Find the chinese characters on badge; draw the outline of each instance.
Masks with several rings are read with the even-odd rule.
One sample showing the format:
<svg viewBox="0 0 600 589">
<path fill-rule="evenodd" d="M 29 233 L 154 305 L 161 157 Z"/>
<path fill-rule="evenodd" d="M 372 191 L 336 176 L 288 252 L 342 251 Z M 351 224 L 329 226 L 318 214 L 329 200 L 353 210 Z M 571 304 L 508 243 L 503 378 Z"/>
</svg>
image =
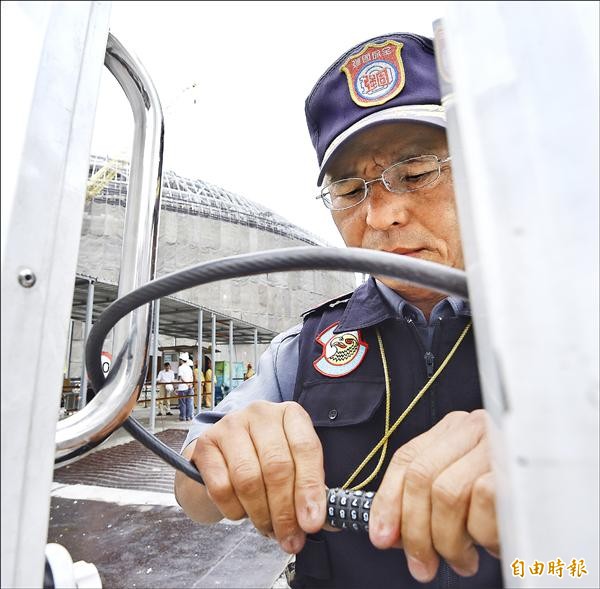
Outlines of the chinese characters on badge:
<svg viewBox="0 0 600 589">
<path fill-rule="evenodd" d="M 382 44 L 372 43 L 368 44 L 358 53 L 350 56 L 339 70 L 347 75 L 348 88 L 351 98 L 358 106 L 367 107 L 382 105 L 395 97 L 403 90 L 405 83 L 405 74 L 401 54 L 403 44 L 395 41 L 389 41 Z"/>
</svg>

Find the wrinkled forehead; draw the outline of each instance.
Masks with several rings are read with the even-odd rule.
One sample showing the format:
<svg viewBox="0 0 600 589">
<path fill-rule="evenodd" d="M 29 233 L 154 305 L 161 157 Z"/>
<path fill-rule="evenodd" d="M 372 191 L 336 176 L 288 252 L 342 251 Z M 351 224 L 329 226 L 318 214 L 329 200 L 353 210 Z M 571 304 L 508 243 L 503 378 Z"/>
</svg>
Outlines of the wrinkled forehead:
<svg viewBox="0 0 600 589">
<path fill-rule="evenodd" d="M 330 181 L 359 174 L 361 170 L 375 161 L 385 167 L 407 158 L 430 154 L 445 156 L 448 150 L 445 130 L 441 127 L 424 123 L 406 122 L 388 122 L 365 129 L 348 140 L 332 158 L 327 167 L 324 179 L 324 185 Z"/>
</svg>

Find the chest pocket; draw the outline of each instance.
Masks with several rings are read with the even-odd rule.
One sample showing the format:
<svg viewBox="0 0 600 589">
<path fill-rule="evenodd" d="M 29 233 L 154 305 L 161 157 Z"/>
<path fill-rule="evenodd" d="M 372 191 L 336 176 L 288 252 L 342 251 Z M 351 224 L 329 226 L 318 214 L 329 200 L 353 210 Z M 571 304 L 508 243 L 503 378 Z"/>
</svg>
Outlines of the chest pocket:
<svg viewBox="0 0 600 589">
<path fill-rule="evenodd" d="M 385 391 L 385 382 L 381 379 L 354 379 L 350 381 L 333 379 L 329 382 L 317 381 L 305 384 L 298 400 L 310 416 L 315 427 L 341 427 L 362 424 L 370 421 L 382 404 Z"/>
<path fill-rule="evenodd" d="M 385 384 L 382 379 L 365 379 L 355 378 L 351 380 L 335 379 L 328 381 L 317 381 L 306 383 L 299 396 L 298 401 L 310 415 L 322 445 L 323 451 L 326 483 L 328 487 L 341 486 L 383 435 L 385 407 L 384 408 Z"/>
</svg>

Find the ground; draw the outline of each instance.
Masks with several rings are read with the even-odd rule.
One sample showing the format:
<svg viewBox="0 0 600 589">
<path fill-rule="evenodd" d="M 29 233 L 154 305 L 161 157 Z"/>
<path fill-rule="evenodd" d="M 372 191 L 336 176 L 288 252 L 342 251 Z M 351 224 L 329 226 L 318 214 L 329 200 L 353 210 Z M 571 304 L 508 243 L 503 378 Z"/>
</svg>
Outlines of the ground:
<svg viewBox="0 0 600 589">
<path fill-rule="evenodd" d="M 280 575 L 289 557 L 274 542 L 259 535 L 248 521 L 232 522 L 227 520 L 210 526 L 202 526 L 191 521 L 176 503 L 172 494 L 174 470 L 124 433 L 117 433 L 98 450 L 74 463 L 55 470 L 47 541 L 61 544 L 69 551 L 74 561 L 82 560 L 93 563 L 97 568 L 105 588 L 154 588 L 205 587 L 257 588 L 286 587 Z M 180 449 L 186 433 L 177 423 L 175 418 L 163 418 L 160 427 L 166 428 L 157 435 L 172 448 Z"/>
</svg>

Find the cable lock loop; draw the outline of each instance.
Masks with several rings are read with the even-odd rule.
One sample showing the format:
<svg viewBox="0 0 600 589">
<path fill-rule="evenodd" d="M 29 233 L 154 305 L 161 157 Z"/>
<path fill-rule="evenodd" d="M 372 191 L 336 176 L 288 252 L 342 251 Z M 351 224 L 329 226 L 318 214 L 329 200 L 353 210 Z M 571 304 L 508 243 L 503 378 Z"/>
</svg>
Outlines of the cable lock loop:
<svg viewBox="0 0 600 589">
<path fill-rule="evenodd" d="M 98 393 L 91 403 L 101 396 L 105 380 L 100 361 L 104 340 L 119 320 L 135 309 L 152 301 L 192 287 L 231 278 L 268 273 L 318 269 L 355 272 L 392 277 L 437 291 L 467 299 L 468 293 L 465 272 L 431 262 L 385 252 L 352 248 L 296 247 L 234 256 L 199 264 L 162 277 L 134 290 L 113 302 L 100 316 L 92 328 L 86 346 L 86 365 L 93 388 Z M 130 416 L 122 423 L 131 435 L 159 457 L 197 482 L 203 483 L 202 478 L 193 464 L 169 448 L 144 429 L 138 421 Z M 81 448 L 60 457 L 61 461 L 68 460 L 87 451 Z M 90 449 L 104 440 L 90 440 L 85 449 Z"/>
</svg>

